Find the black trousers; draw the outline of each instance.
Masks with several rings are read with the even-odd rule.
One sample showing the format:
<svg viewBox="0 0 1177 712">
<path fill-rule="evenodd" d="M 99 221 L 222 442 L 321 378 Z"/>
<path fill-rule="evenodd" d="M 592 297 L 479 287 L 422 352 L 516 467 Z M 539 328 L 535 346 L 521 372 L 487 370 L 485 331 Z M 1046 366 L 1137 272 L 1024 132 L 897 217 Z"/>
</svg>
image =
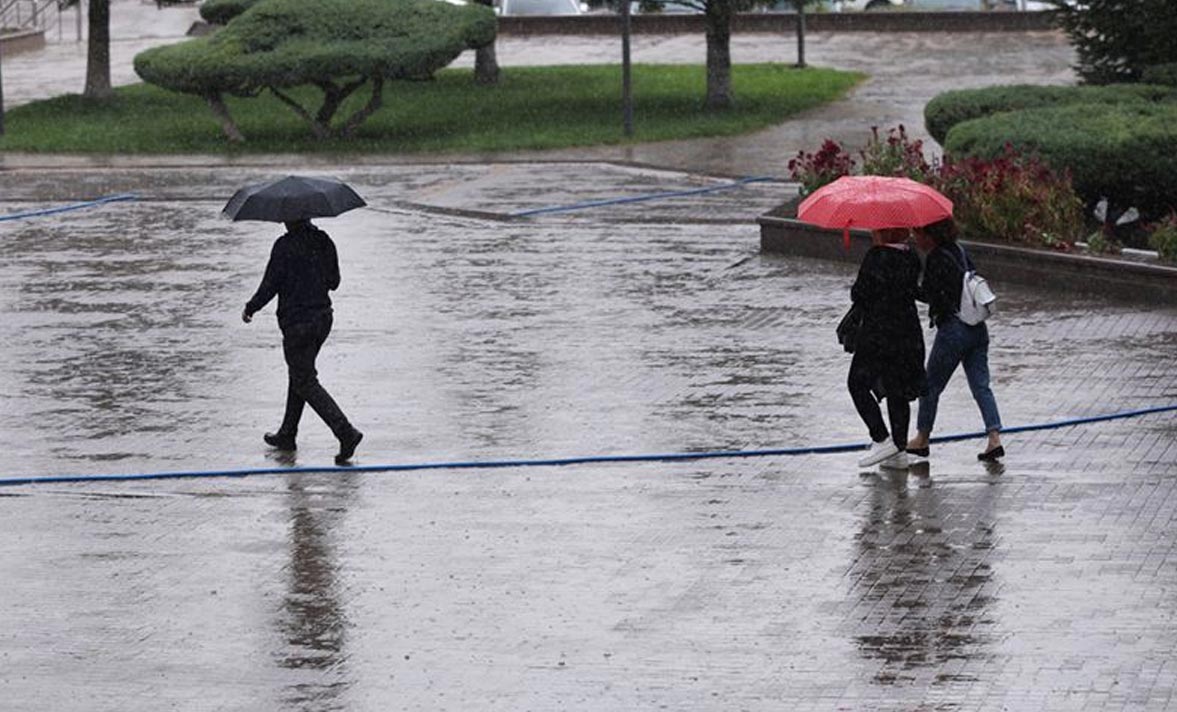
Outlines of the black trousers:
<svg viewBox="0 0 1177 712">
<path fill-rule="evenodd" d="M 891 428 L 889 433 L 883 420 L 880 408 L 873 392 L 882 380 L 885 384 L 884 372 L 888 364 L 872 358 L 862 352 L 856 352 L 851 363 L 847 385 L 857 411 L 869 431 L 872 441 L 879 442 L 886 440 L 889 435 L 900 450 L 904 450 L 907 444 L 910 421 L 910 404 L 901 394 L 885 396 Z"/>
<path fill-rule="evenodd" d="M 304 407 L 308 403 L 338 438 L 350 434 L 353 429 L 349 421 L 335 401 L 319 382 L 315 362 L 318 354 L 330 333 L 333 322 L 332 312 L 326 311 L 314 316 L 308 320 L 288 325 L 282 329 L 284 357 L 288 367 L 289 379 L 284 418 L 279 433 L 285 435 L 296 436 Z"/>
</svg>

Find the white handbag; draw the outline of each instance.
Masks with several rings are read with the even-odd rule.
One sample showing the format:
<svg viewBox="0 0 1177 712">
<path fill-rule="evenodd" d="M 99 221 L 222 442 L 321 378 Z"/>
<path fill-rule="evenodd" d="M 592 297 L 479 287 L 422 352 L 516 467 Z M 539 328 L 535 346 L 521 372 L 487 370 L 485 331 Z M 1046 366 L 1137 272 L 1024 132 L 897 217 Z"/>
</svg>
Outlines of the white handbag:
<svg viewBox="0 0 1177 712">
<path fill-rule="evenodd" d="M 961 256 L 960 264 L 963 274 L 958 317 L 964 323 L 970 325 L 976 325 L 983 322 L 996 311 L 996 296 L 988 285 L 987 280 L 972 270 L 968 269 L 968 261 L 963 248 L 958 244 Z"/>
</svg>

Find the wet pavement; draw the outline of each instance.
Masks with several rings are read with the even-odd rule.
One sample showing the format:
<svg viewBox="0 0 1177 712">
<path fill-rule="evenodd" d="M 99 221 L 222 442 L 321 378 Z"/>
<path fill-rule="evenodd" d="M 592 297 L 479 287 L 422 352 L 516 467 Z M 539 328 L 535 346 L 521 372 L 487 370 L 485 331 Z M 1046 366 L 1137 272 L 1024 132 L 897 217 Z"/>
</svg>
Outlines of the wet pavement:
<svg viewBox="0 0 1177 712">
<path fill-rule="evenodd" d="M 973 459 L 978 442 L 937 446 L 930 464 L 906 474 L 859 472 L 853 455 L 508 470 L 273 475 L 254 478 L 17 487 L 0 491 L 2 693 L 6 710 L 634 710 L 1172 709 L 1177 703 L 1177 546 L 1177 421 L 1170 415 L 1007 437 L 1006 465 L 987 469 Z M 603 164 L 514 164 L 336 168 L 372 205 L 324 224 L 338 241 L 343 272 L 335 331 L 319 363 L 323 381 L 367 435 L 356 464 L 792 446 L 864 440 L 843 384 L 848 361 L 831 338 L 854 270 L 846 265 L 759 255 L 754 217 L 791 189 L 767 182 L 725 192 L 516 220 L 509 213 L 579 199 L 722 184 L 696 175 Z M 6 211 L 131 190 L 142 200 L 6 224 L 0 248 L 0 441 L 5 442 L 4 474 L 120 473 L 209 468 L 329 464 L 335 443 L 309 413 L 294 460 L 267 454 L 259 436 L 280 418 L 285 383 L 272 306 L 248 327 L 237 316 L 256 283 L 275 231 L 265 224 L 227 224 L 215 216 L 235 185 L 274 174 L 267 168 L 8 171 L 0 175 Z M 1177 310 L 1057 296 L 999 284 L 1003 310 L 992 326 L 994 383 L 1006 424 L 1015 425 L 1177 402 Z M 940 433 L 976 430 L 980 420 L 959 377 L 942 402 Z"/>
<path fill-rule="evenodd" d="M 974 461 L 979 442 L 944 445 L 911 473 L 859 472 L 855 454 L 509 470 L 267 475 L 250 478 L 0 488 L 0 662 L 4 711 L 307 710 L 1177 710 L 1177 418 L 1164 415 L 1008 437 L 1006 464 L 988 468 Z M 337 240 L 343 273 L 334 332 L 320 360 L 320 377 L 366 434 L 356 464 L 801 446 L 865 440 L 844 386 L 847 359 L 832 338 L 854 271 L 850 265 L 759 255 L 755 216 L 793 194 L 787 183 L 758 183 L 720 192 L 523 219 L 511 214 L 540 207 L 725 184 L 701 173 L 603 163 L 511 161 L 339 166 L 322 156 L 298 168 L 348 179 L 371 206 L 323 224 Z M 268 454 L 259 437 L 280 419 L 285 380 L 272 305 L 247 327 L 238 315 L 260 276 L 275 228 L 216 217 L 234 187 L 290 170 L 260 158 L 241 161 L 6 158 L 0 177 L 0 214 L 132 191 L 140 200 L 0 225 L 0 476 L 329 464 L 336 444 L 309 412 L 294 459 Z M 1007 426 L 1177 403 L 1177 310 L 1015 288 L 991 274 L 1002 300 L 992 328 L 994 388 Z M 978 430 L 979 418 L 959 375 L 941 401 L 939 433 Z M 717 174 L 763 172 L 758 164 L 732 163 Z"/>
</svg>

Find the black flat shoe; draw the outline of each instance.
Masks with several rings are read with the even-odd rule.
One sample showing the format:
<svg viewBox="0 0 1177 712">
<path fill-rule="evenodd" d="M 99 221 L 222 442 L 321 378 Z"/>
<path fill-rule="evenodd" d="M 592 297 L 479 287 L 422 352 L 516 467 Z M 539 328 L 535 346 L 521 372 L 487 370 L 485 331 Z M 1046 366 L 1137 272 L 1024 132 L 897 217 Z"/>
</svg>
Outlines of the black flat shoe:
<svg viewBox="0 0 1177 712">
<path fill-rule="evenodd" d="M 279 450 L 288 451 L 292 451 L 296 450 L 296 441 L 295 436 L 278 433 L 265 433 L 263 439 L 266 444 Z"/>
<path fill-rule="evenodd" d="M 978 454 L 977 457 L 979 461 L 988 462 L 994 462 L 1003 457 L 1004 457 L 1005 453 L 1003 446 L 999 446 L 991 450 Z"/>
<path fill-rule="evenodd" d="M 363 434 L 359 431 L 353 428 L 350 434 L 340 439 L 340 450 L 335 459 L 335 463 L 338 465 L 346 464 L 354 454 L 356 448 L 363 438 Z"/>
<path fill-rule="evenodd" d="M 919 457 L 927 458 L 930 453 L 930 447 L 925 447 L 923 448 L 907 448 L 906 451 L 908 454 Z"/>
</svg>

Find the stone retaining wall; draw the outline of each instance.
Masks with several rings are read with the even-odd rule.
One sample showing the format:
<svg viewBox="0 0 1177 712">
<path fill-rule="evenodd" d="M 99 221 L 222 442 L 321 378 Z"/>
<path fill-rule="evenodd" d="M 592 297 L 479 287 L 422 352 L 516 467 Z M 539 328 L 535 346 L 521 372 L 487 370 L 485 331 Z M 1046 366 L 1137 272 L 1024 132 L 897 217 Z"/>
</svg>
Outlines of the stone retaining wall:
<svg viewBox="0 0 1177 712">
<path fill-rule="evenodd" d="M 1017 32 L 1054 30 L 1052 12 L 991 12 L 943 11 L 939 12 L 874 12 L 814 13 L 806 15 L 806 29 L 815 32 Z M 577 16 L 515 16 L 499 18 L 498 31 L 500 35 L 619 34 L 620 17 L 614 14 L 589 14 Z M 704 32 L 704 17 L 696 14 L 640 14 L 632 16 L 632 32 L 636 34 L 691 34 Z M 736 16 L 732 30 L 737 33 L 795 33 L 797 15 L 793 13 L 744 13 Z"/>
<path fill-rule="evenodd" d="M 962 242 L 979 265 L 983 274 L 995 285 L 1006 283 L 1041 287 L 1073 294 L 1095 294 L 1156 304 L 1177 305 L 1177 267 L 988 243 Z M 851 250 L 844 250 L 842 232 L 820 228 L 769 213 L 759 218 L 762 252 L 859 263 L 870 245 L 870 233 L 851 230 Z"/>
</svg>

